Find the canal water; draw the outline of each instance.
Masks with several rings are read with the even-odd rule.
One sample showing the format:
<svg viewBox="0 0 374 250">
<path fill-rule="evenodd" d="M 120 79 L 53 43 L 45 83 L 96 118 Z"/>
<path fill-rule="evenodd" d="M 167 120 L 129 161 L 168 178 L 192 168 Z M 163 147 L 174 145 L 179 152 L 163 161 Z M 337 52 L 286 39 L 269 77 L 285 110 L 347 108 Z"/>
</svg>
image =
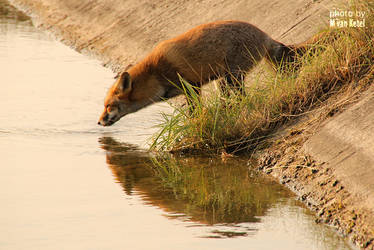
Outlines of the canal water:
<svg viewBox="0 0 374 250">
<path fill-rule="evenodd" d="M 182 249 L 350 249 L 349 245 L 330 228 L 315 223 L 315 217 L 295 199 L 293 195 L 275 182 L 251 170 L 246 161 L 241 159 L 223 160 L 207 157 L 179 158 L 168 155 L 154 155 L 146 152 L 147 139 L 158 129 L 154 127 L 159 121 L 161 112 L 171 112 L 171 108 L 165 103 L 157 104 L 126 117 L 111 127 L 99 127 L 96 122 L 102 110 L 105 93 L 112 83 L 114 74 L 94 60 L 77 53 L 35 28 L 29 18 L 9 5 L 5 0 L 0 0 L 0 172 L 0 249 Z"/>
</svg>

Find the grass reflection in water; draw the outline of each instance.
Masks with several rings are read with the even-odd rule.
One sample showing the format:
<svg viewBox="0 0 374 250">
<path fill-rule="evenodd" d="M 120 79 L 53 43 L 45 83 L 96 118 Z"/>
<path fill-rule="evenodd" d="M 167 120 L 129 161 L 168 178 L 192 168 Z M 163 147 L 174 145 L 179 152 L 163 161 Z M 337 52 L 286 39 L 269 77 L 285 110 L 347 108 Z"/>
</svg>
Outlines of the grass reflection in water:
<svg viewBox="0 0 374 250">
<path fill-rule="evenodd" d="M 236 158 L 224 162 L 220 158 L 204 157 L 178 157 L 168 154 L 156 155 L 145 152 L 129 144 L 121 143 L 110 137 L 102 137 L 100 141 L 101 146 L 106 152 L 106 160 L 115 177 L 122 187 L 127 195 L 139 195 L 148 204 L 165 210 L 170 218 L 178 217 L 198 223 L 209 225 L 220 224 L 236 224 L 246 222 L 258 222 L 261 218 L 272 205 L 287 197 L 292 196 L 289 192 L 273 181 L 248 168 L 246 161 Z M 242 233 L 223 232 L 224 237 L 247 235 Z"/>
</svg>

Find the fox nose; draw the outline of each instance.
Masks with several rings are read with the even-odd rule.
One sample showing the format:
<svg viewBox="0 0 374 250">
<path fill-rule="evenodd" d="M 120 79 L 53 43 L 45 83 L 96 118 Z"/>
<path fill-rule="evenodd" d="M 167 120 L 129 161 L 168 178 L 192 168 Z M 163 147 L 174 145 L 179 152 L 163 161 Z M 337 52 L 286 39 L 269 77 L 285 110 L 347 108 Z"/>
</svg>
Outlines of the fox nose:
<svg viewBox="0 0 374 250">
<path fill-rule="evenodd" d="M 105 126 L 107 121 L 108 121 L 109 117 L 109 116 L 106 112 L 104 116 L 104 114 L 99 118 L 98 125 Z"/>
</svg>

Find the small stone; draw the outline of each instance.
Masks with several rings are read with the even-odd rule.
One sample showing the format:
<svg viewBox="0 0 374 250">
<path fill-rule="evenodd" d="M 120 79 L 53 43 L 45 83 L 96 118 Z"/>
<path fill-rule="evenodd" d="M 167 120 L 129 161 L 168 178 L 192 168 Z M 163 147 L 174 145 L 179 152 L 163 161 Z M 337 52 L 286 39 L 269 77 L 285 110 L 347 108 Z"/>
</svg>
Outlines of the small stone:
<svg viewBox="0 0 374 250">
<path fill-rule="evenodd" d="M 318 216 L 322 216 L 325 212 L 325 209 L 323 208 L 318 212 Z"/>
<path fill-rule="evenodd" d="M 318 184 L 321 186 L 323 186 L 327 184 L 327 181 L 323 181 Z"/>
<path fill-rule="evenodd" d="M 314 168 L 315 169 L 313 169 L 310 171 L 314 174 L 318 173 L 319 170 Z"/>
<path fill-rule="evenodd" d="M 357 218 L 357 214 L 354 214 L 352 218 L 352 220 L 356 220 Z"/>
<path fill-rule="evenodd" d="M 303 194 L 301 197 L 301 200 L 304 201 L 306 200 L 307 196 L 307 194 Z"/>
</svg>

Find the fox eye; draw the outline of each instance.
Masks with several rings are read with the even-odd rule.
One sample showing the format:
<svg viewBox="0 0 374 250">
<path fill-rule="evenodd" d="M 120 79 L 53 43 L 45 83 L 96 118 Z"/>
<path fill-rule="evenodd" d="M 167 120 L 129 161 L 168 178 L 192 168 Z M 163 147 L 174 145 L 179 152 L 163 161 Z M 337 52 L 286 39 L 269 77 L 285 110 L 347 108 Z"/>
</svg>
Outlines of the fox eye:
<svg viewBox="0 0 374 250">
<path fill-rule="evenodd" d="M 115 110 L 119 108 L 117 107 L 119 106 L 115 105 L 111 104 L 113 105 L 107 105 L 106 109 L 108 113 L 115 111 Z"/>
<path fill-rule="evenodd" d="M 113 111 L 113 107 L 109 105 L 107 105 L 106 109 L 108 113 L 109 113 Z"/>
</svg>

